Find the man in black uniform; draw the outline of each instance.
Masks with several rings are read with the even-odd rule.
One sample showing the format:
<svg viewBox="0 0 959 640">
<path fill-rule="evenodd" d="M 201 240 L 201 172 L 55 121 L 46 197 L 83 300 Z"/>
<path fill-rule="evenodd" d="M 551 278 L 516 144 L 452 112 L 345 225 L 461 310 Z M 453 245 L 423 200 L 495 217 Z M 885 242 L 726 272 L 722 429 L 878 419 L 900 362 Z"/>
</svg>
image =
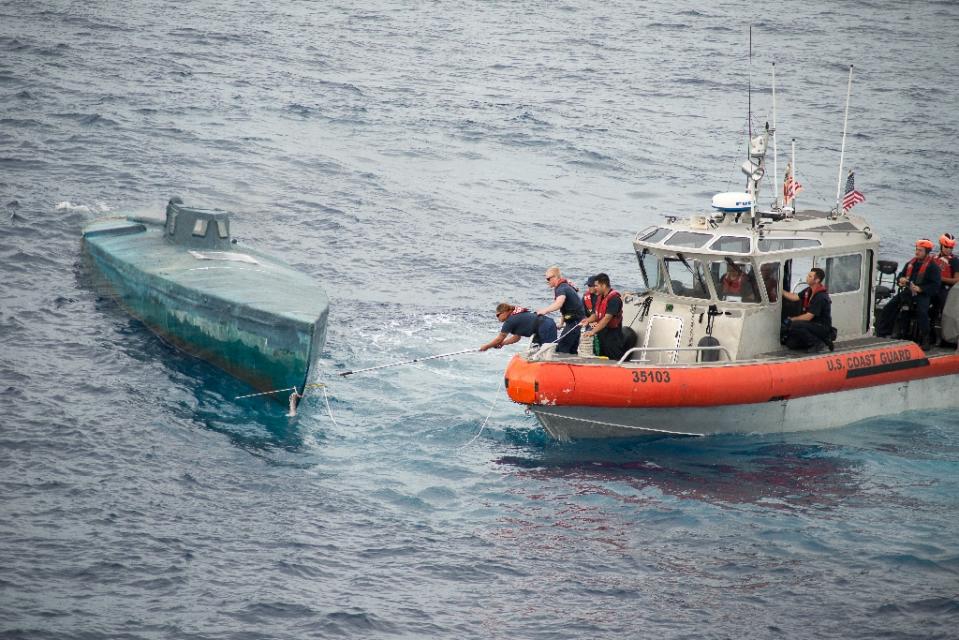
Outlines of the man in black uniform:
<svg viewBox="0 0 959 640">
<path fill-rule="evenodd" d="M 556 353 L 576 354 L 579 346 L 581 329 L 579 324 L 585 315 L 582 301 L 575 286 L 562 276 L 560 269 L 556 266 L 551 266 L 545 273 L 546 282 L 553 289 L 554 295 L 553 303 L 536 311 L 537 315 L 544 316 L 554 311 L 560 310 L 563 317 L 562 334 L 557 342 Z"/>
<path fill-rule="evenodd" d="M 550 319 L 536 314 L 527 309 L 506 303 L 500 303 L 496 309 L 496 317 L 498 321 L 503 322 L 500 332 L 489 342 L 480 347 L 478 351 L 486 351 L 492 348 L 498 349 L 517 342 L 523 337 L 532 337 L 531 344 L 548 344 L 556 341 L 557 336 L 555 323 Z"/>
<path fill-rule="evenodd" d="M 593 328 L 583 333 L 584 338 L 591 339 L 595 334 L 599 339 L 600 355 L 608 358 L 617 360 L 622 357 L 625 352 L 625 337 L 622 330 L 623 308 L 622 298 L 619 293 L 611 288 L 608 274 L 600 273 L 595 276 L 595 287 L 597 294 L 596 302 L 592 314 L 580 323 L 584 326 L 595 323 Z"/>
<path fill-rule="evenodd" d="M 806 281 L 809 286 L 799 295 L 787 290 L 782 291 L 784 300 L 799 302 L 801 306 L 801 314 L 786 318 L 784 322 L 785 328 L 783 342 L 790 349 L 803 349 L 815 353 L 826 347 L 833 351 L 833 329 L 831 323 L 831 300 L 824 282 L 825 274 L 821 268 L 813 268 L 807 275 Z"/>
</svg>

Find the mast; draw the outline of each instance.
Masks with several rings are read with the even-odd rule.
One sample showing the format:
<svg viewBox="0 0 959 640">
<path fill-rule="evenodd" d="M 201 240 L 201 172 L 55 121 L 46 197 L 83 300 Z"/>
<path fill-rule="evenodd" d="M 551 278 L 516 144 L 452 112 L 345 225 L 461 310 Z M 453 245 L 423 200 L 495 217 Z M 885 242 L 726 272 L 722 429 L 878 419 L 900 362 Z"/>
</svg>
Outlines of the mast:
<svg viewBox="0 0 959 640">
<path fill-rule="evenodd" d="M 837 218 L 840 214 L 842 181 L 842 177 L 844 156 L 844 151 L 847 129 L 849 105 L 851 93 L 851 86 L 853 66 L 854 65 L 850 64 L 844 120 L 839 168 L 838 175 L 835 214 Z"/>
</svg>

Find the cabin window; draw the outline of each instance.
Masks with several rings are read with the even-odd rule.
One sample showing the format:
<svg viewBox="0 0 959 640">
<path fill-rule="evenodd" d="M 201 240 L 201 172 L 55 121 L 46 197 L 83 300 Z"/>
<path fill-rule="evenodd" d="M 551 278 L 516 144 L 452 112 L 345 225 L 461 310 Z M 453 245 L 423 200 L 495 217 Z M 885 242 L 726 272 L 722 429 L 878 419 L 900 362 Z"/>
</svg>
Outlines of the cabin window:
<svg viewBox="0 0 959 640">
<path fill-rule="evenodd" d="M 709 270 L 719 300 L 739 302 L 757 302 L 761 300 L 755 275 L 752 264 L 747 261 L 737 261 L 727 257 L 723 260 L 711 262 Z"/>
<path fill-rule="evenodd" d="M 685 258 L 677 253 L 677 257 L 666 257 L 664 261 L 665 267 L 673 294 L 681 296 L 705 299 L 709 299 L 710 295 L 706 283 L 704 270 L 700 261 L 696 259 Z"/>
<path fill-rule="evenodd" d="M 224 239 L 229 237 L 228 229 L 226 221 L 222 220 L 217 220 L 216 222 L 219 238 Z"/>
<path fill-rule="evenodd" d="M 792 259 L 786 260 L 784 270 L 784 288 L 796 293 L 808 286 L 806 280 L 808 274 L 815 265 L 812 257 L 808 256 L 802 256 Z"/>
<path fill-rule="evenodd" d="M 677 231 L 664 243 L 668 246 L 691 247 L 696 248 L 702 246 L 713 237 L 712 234 L 686 231 Z"/>
<path fill-rule="evenodd" d="M 728 236 L 722 236 L 710 245 L 710 249 L 718 252 L 727 253 L 733 253 L 748 254 L 750 251 L 750 240 L 748 237 Z"/>
<path fill-rule="evenodd" d="M 197 219 L 195 222 L 192 234 L 199 237 L 205 237 L 207 232 L 208 222 L 210 222 L 206 219 Z"/>
<path fill-rule="evenodd" d="M 658 243 L 669 234 L 671 230 L 666 228 L 655 228 L 640 239 L 642 241 L 653 243 Z"/>
<path fill-rule="evenodd" d="M 658 257 L 644 249 L 637 253 L 640 268 L 644 281 L 645 285 L 648 290 L 665 292 L 667 291 L 666 279 L 664 274 Z"/>
<path fill-rule="evenodd" d="M 780 276 L 781 266 L 779 262 L 772 262 L 770 263 L 763 263 L 760 268 L 760 272 L 768 301 L 772 303 L 777 302 L 779 298 L 780 284 L 781 280 Z"/>
<path fill-rule="evenodd" d="M 759 251 L 766 252 L 817 247 L 821 247 L 821 243 L 818 239 L 796 238 L 764 238 L 759 240 Z"/>
<path fill-rule="evenodd" d="M 830 293 L 834 294 L 858 291 L 860 287 L 862 262 L 862 255 L 854 254 L 826 258 L 824 269 L 826 276 L 826 284 Z"/>
</svg>

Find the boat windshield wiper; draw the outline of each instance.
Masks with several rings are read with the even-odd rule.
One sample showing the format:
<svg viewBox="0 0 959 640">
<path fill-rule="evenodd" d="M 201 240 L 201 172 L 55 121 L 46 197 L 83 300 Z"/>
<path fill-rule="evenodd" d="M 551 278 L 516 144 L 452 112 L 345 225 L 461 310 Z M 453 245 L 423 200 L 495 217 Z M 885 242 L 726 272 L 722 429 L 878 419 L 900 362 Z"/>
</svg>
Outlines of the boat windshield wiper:
<svg viewBox="0 0 959 640">
<path fill-rule="evenodd" d="M 639 264 L 640 270 L 647 288 L 647 290 L 651 289 L 646 269 L 644 263 L 644 259 L 648 252 L 648 248 L 644 248 L 641 253 L 639 257 Z"/>
<path fill-rule="evenodd" d="M 699 270 L 694 270 L 690 265 L 687 260 L 681 252 L 677 252 L 676 255 L 681 262 L 698 280 L 703 292 L 708 292 L 708 289 L 701 273 Z"/>
</svg>

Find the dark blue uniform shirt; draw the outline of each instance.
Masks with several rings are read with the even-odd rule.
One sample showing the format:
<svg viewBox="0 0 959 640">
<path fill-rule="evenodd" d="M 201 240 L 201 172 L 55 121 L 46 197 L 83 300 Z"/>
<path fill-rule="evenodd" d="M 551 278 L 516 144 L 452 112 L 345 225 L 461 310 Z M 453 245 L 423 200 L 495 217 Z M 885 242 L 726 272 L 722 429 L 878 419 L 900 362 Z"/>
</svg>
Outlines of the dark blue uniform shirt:
<svg viewBox="0 0 959 640">
<path fill-rule="evenodd" d="M 578 293 L 569 283 L 565 282 L 554 288 L 554 299 L 562 295 L 566 296 L 565 300 L 560 310 L 566 324 L 575 324 L 582 320 L 585 316 L 585 312 L 582 301 Z"/>
</svg>

